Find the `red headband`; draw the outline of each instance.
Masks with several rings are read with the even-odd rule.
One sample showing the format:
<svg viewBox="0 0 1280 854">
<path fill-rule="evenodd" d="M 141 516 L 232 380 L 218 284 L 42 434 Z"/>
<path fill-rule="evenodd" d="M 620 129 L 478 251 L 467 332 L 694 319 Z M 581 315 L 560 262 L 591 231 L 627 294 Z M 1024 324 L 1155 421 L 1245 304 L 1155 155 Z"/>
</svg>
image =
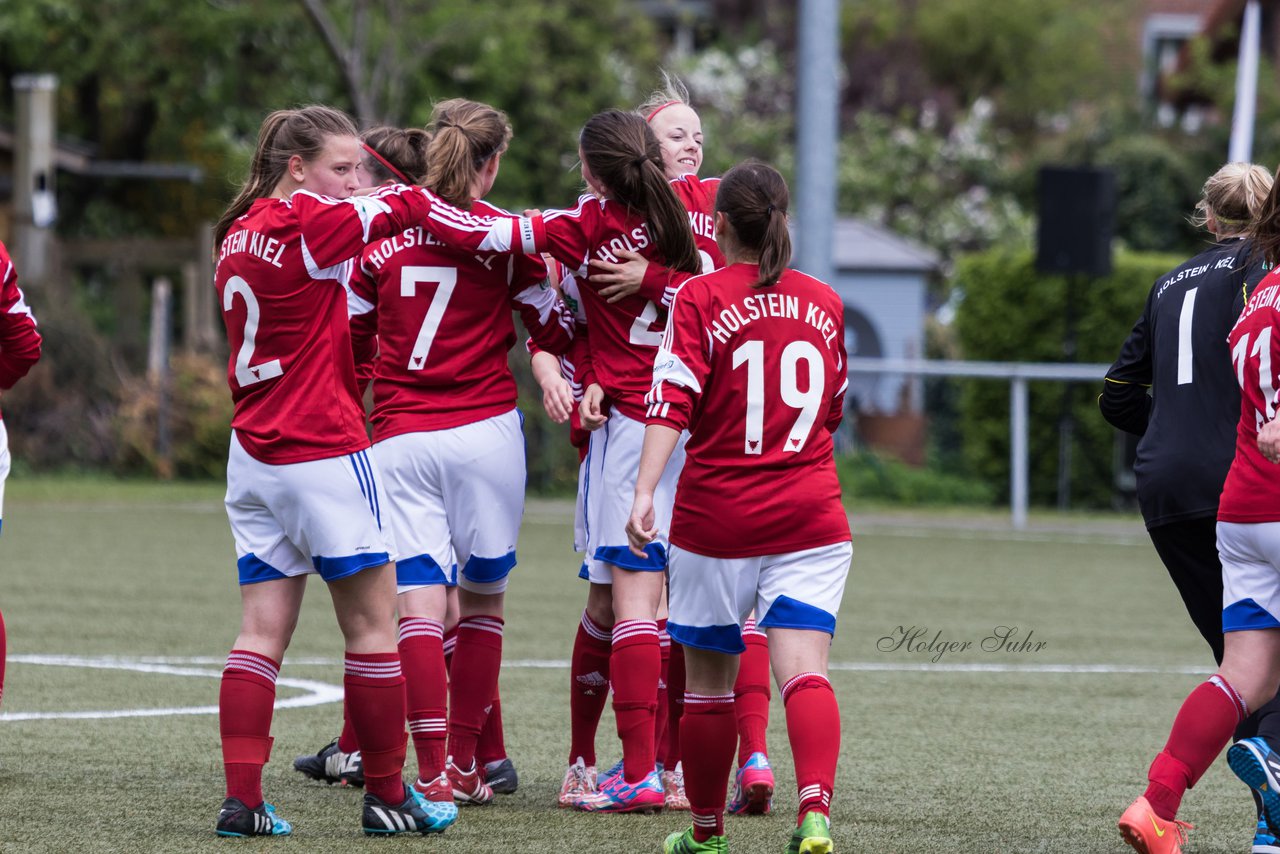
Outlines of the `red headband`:
<svg viewBox="0 0 1280 854">
<path fill-rule="evenodd" d="M 386 168 L 391 174 L 400 180 L 403 184 L 412 184 L 412 182 L 398 169 L 369 145 L 361 141 L 362 148 L 370 155 Z"/>
<path fill-rule="evenodd" d="M 679 100 L 671 100 L 655 108 L 646 118 L 646 122 L 651 122 L 655 116 L 663 110 L 673 105 L 684 103 Z"/>
</svg>

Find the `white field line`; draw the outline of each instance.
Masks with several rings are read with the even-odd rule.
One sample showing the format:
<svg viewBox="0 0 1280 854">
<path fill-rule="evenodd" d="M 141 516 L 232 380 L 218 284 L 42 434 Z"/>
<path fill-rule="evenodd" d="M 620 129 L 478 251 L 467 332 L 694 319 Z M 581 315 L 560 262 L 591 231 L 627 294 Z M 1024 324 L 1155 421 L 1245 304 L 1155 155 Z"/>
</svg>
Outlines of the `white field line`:
<svg viewBox="0 0 1280 854">
<path fill-rule="evenodd" d="M 1203 665 L 1167 665 L 1032 663 L 931 663 L 881 661 L 877 662 L 832 662 L 830 670 L 840 672 L 925 672 L 948 673 L 1078 674 L 1206 675 L 1212 671 Z M 157 656 L 133 657 L 14 654 L 7 659 L 14 664 L 70 667 L 202 678 L 220 678 L 225 658 L 200 656 L 190 657 Z M 189 706 L 102 710 L 0 713 L 0 723 L 35 720 L 68 719 L 80 720 L 217 714 L 218 706 Z M 300 696 L 277 700 L 276 709 L 300 708 L 342 702 L 342 686 L 313 680 L 281 677 L 276 684 L 308 692 Z M 503 662 L 504 667 L 516 669 L 568 669 L 569 661 L 560 659 L 517 659 Z M 286 658 L 286 665 L 339 667 L 339 659 L 323 657 Z"/>
</svg>

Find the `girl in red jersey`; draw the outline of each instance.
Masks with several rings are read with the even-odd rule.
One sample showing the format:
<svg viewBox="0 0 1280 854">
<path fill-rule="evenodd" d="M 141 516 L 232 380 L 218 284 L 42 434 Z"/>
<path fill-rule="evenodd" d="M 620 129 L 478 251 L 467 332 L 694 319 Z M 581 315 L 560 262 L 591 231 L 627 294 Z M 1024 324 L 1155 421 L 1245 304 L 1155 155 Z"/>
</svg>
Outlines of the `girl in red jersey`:
<svg viewBox="0 0 1280 854">
<path fill-rule="evenodd" d="M 42 339 L 37 330 L 35 318 L 27 304 L 20 288 L 14 266 L 4 245 L 0 242 L 0 392 L 9 390 L 23 377 L 40 358 Z M 0 529 L 2 531 L 4 487 L 10 468 L 10 456 L 6 426 L 0 417 Z M 0 699 L 3 693 L 6 647 L 6 638 L 3 618 L 0 614 Z"/>
<path fill-rule="evenodd" d="M 445 826 L 418 794 L 403 784 L 405 698 L 392 619 L 394 607 L 393 543 L 381 524 L 380 477 L 370 457 L 352 357 L 345 288 L 354 258 L 369 240 L 398 233 L 416 222 L 469 248 L 512 251 L 515 233 L 533 250 L 540 226 L 512 216 L 486 221 L 455 210 L 423 189 L 396 186 L 356 198 L 361 147 L 349 116 L 323 106 L 273 112 L 262 125 L 247 184 L 219 222 L 215 234 L 220 250 L 214 274 L 232 351 L 227 375 L 234 403 L 226 505 L 236 543 L 242 599 L 242 626 L 222 677 L 220 723 L 228 793 L 217 819 L 217 833 L 229 836 L 281 835 L 292 830 L 262 798 L 261 773 L 270 751 L 270 721 L 279 666 L 297 620 L 307 574 L 318 573 L 328 584 L 347 649 L 344 682 L 348 708 L 361 745 L 366 786 L 362 823 L 366 833 L 437 832 Z"/>
<path fill-rule="evenodd" d="M 1124 811 L 1118 826 L 1126 842 L 1143 854 L 1179 852 L 1190 825 L 1176 818 L 1183 794 L 1196 783 L 1228 743 L 1240 722 L 1275 696 L 1280 675 L 1280 483 L 1274 464 L 1280 461 L 1280 428 L 1276 424 L 1277 390 L 1280 386 L 1280 273 L 1274 269 L 1280 258 L 1280 181 L 1274 183 L 1251 230 L 1256 249 L 1272 270 L 1255 288 L 1227 339 L 1242 397 L 1235 452 L 1218 505 L 1217 543 L 1222 565 L 1223 597 L 1223 658 L 1216 674 L 1189 694 L 1177 714 L 1165 746 L 1149 767 L 1147 790 Z M 1255 791 L 1271 829 L 1280 825 L 1280 757 L 1265 737 L 1241 739 L 1227 751 L 1231 770 Z"/>
<path fill-rule="evenodd" d="M 523 506 L 526 466 L 516 386 L 506 356 L 516 337 L 510 309 L 516 309 L 542 350 L 563 354 L 570 341 L 571 323 L 554 292 L 546 286 L 546 268 L 539 255 L 507 257 L 452 249 L 414 227 L 400 235 L 368 244 L 352 282 L 352 301 L 364 322 L 357 324 L 356 353 L 367 350 L 360 341 L 376 331 L 379 353 L 373 372 L 375 453 L 387 483 L 387 505 L 403 556 L 397 564 L 401 649 L 409 673 L 410 725 L 419 754 L 419 791 L 472 804 L 486 803 L 494 796 L 476 763 L 478 739 L 496 697 L 502 645 L 504 596 L 508 575 L 516 563 L 515 548 Z M 492 186 L 512 132 L 505 114 L 487 105 L 456 99 L 436 105 L 428 131 L 424 183 L 444 200 L 481 214 L 503 213 L 480 200 Z M 443 625 L 447 609 L 447 589 L 457 585 L 459 616 L 450 690 L 447 762 L 445 752 Z"/>
<path fill-rule="evenodd" d="M 667 838 L 666 854 L 727 851 L 723 825 L 727 783 L 737 740 L 731 721 L 738 656 L 744 649 L 741 627 L 754 608 L 769 637 L 773 671 L 782 689 L 801 805 L 789 852 L 830 852 L 829 808 L 839 747 L 840 716 L 827 674 L 827 654 L 849 567 L 852 544 L 834 466 L 831 434 L 841 421 L 846 379 L 841 299 L 825 284 L 786 267 L 791 253 L 786 221 L 788 191 L 779 173 L 760 163 L 745 163 L 724 175 L 716 198 L 715 231 L 730 266 L 686 281 L 676 296 L 647 399 L 645 439 L 627 531 L 633 551 L 640 555 L 660 533 L 664 523 L 655 515 L 655 489 L 684 429 L 690 433 L 670 527 L 670 635 L 685 648 L 687 679 L 681 736 L 686 788 L 694 826 Z M 799 501 L 807 508 L 802 518 L 790 511 Z"/>
</svg>

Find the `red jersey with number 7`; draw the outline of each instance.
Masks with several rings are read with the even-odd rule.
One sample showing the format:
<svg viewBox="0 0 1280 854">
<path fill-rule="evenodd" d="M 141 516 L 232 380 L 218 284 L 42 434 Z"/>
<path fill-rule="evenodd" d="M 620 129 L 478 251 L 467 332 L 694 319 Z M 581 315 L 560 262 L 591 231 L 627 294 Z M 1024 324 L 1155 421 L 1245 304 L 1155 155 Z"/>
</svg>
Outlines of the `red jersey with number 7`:
<svg viewBox="0 0 1280 854">
<path fill-rule="evenodd" d="M 653 360 L 666 324 L 666 308 L 643 296 L 634 294 L 611 304 L 598 294 L 602 286 L 593 280 L 589 261 L 596 259 L 617 263 L 619 250 L 635 251 L 652 263 L 666 264 L 654 244 L 644 217 L 616 200 L 583 195 L 576 209 L 544 212 L 545 242 L 538 245 L 567 267 L 578 280 L 589 333 L 590 364 L 583 383 L 598 382 L 619 411 L 638 422 L 644 418 L 644 396 L 651 385 Z M 723 266 L 723 257 L 715 242 L 713 219 L 709 213 L 715 191 L 691 175 L 671 181 L 671 186 L 687 211 L 705 272 Z"/>
<path fill-rule="evenodd" d="M 756 265 L 737 264 L 688 280 L 674 295 L 670 320 L 653 369 L 653 386 L 647 398 L 646 422 L 690 431 L 669 534 L 672 543 L 697 554 L 725 558 L 780 554 L 848 541 L 851 533 L 840 498 L 831 434 L 841 422 L 847 377 L 842 301 L 827 284 L 797 271 L 786 270 L 775 285 L 755 288 L 759 273 Z"/>
<path fill-rule="evenodd" d="M 517 310 L 537 347 L 559 357 L 567 351 L 572 340 L 573 318 L 547 282 L 547 266 L 540 255 L 504 255 L 454 250 L 418 225 L 404 232 L 368 244 L 351 281 L 352 333 L 357 362 L 373 360 L 374 409 L 371 418 L 376 442 L 405 433 L 453 428 L 506 413 L 516 406 L 517 388 L 508 363 L 508 352 L 517 339 L 511 312 Z M 474 201 L 471 211 L 482 216 L 510 215 L 482 201 Z"/>
<path fill-rule="evenodd" d="M 532 248 L 540 226 L 518 217 L 486 219 L 459 212 L 422 188 L 394 185 L 368 195 L 339 200 L 299 190 L 287 198 L 259 198 L 232 225 L 221 245 L 214 277 L 230 346 L 228 378 L 235 407 L 231 424 L 244 448 L 254 459 L 271 464 L 304 462 L 353 452 L 369 447 L 357 386 L 348 319 L 347 284 L 356 258 L 368 242 L 401 231 L 416 223 L 462 247 L 500 252 L 513 251 L 513 235 L 519 230 L 518 246 Z"/>
<path fill-rule="evenodd" d="M 1259 283 L 1228 337 L 1237 380 L 1241 389 L 1241 416 L 1238 424 L 1235 456 L 1227 475 L 1219 505 L 1218 520 L 1237 523 L 1280 522 L 1280 467 L 1266 460 L 1256 444 L 1262 425 L 1277 417 L 1277 391 L 1280 387 L 1280 272 L 1272 271 Z"/>
</svg>

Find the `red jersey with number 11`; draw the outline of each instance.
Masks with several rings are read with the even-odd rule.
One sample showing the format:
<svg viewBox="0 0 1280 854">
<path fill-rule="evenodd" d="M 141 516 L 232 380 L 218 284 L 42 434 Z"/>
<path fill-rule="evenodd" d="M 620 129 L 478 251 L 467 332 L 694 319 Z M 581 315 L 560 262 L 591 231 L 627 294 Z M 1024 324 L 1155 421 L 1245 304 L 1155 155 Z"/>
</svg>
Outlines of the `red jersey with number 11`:
<svg viewBox="0 0 1280 854">
<path fill-rule="evenodd" d="M 674 296 L 666 335 L 654 366 L 652 389 L 647 398 L 647 422 L 690 431 L 685 464 L 678 481 L 670 542 L 701 555 L 726 558 L 787 553 L 846 541 L 851 538 L 834 466 L 832 433 L 841 421 L 847 380 L 842 301 L 828 285 L 797 271 L 786 270 L 774 286 L 757 288 L 758 266 L 738 264 L 687 281 Z"/>
<path fill-rule="evenodd" d="M 1228 337 L 1233 363 L 1241 390 L 1241 415 L 1237 430 L 1236 453 L 1225 482 L 1219 505 L 1218 519 L 1225 522 L 1252 523 L 1280 521 L 1280 467 L 1265 460 L 1257 446 L 1258 433 L 1264 423 L 1274 420 L 1277 415 L 1277 391 L 1280 387 L 1280 272 L 1271 272 L 1259 283 Z"/>
</svg>

